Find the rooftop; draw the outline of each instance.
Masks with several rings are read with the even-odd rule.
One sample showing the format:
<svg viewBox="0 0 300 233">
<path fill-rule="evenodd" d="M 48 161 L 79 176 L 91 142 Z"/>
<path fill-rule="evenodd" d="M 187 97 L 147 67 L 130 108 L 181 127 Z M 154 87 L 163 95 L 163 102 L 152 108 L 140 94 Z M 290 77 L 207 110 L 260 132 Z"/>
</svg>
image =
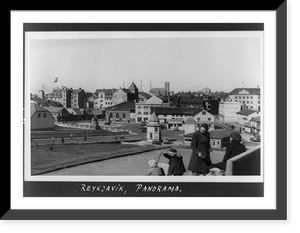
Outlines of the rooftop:
<svg viewBox="0 0 300 233">
<path fill-rule="evenodd" d="M 260 88 L 235 88 L 234 90 L 229 93 L 229 95 L 237 95 L 241 94 L 243 95 L 247 94 L 252 95 L 260 95 Z"/>
<path fill-rule="evenodd" d="M 31 117 L 37 112 L 49 112 L 48 110 L 44 108 L 39 106 L 40 105 L 35 104 L 37 103 L 33 101 L 31 101 L 31 106 L 30 104 L 31 110 Z"/>
<path fill-rule="evenodd" d="M 166 115 L 170 114 L 177 115 L 191 115 L 193 116 L 197 114 L 203 110 L 202 108 L 194 108 L 176 107 L 154 107 L 153 110 L 156 114 L 161 115 Z"/>
<path fill-rule="evenodd" d="M 135 103 L 133 102 L 122 102 L 122 103 L 115 105 L 106 109 L 108 111 L 135 111 Z"/>
<path fill-rule="evenodd" d="M 237 114 L 242 115 L 248 116 L 252 114 L 258 112 L 253 110 L 247 109 L 243 109 L 245 110 L 242 110 L 238 112 L 237 113 Z"/>
<path fill-rule="evenodd" d="M 234 130 L 211 130 L 213 131 L 209 131 L 210 135 L 210 138 L 213 139 L 219 139 L 223 138 L 230 137 L 230 136 L 233 131 Z M 188 133 L 190 134 L 185 134 L 184 137 L 190 137 L 190 138 L 192 137 L 194 133 Z"/>
</svg>

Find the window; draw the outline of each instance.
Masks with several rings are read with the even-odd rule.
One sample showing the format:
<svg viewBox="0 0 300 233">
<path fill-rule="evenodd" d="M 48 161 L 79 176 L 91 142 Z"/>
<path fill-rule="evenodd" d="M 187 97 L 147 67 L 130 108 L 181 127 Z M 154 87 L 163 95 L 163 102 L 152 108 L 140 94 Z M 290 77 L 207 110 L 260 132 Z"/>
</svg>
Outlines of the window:
<svg viewBox="0 0 300 233">
<path fill-rule="evenodd" d="M 38 118 L 42 117 L 41 116 L 40 112 L 39 114 L 38 112 Z"/>
<path fill-rule="evenodd" d="M 116 118 L 119 118 L 119 113 L 116 113 Z"/>
<path fill-rule="evenodd" d="M 43 113 L 43 117 L 46 118 L 46 113 Z"/>
<path fill-rule="evenodd" d="M 211 118 L 208 118 L 208 121 L 211 121 Z"/>
<path fill-rule="evenodd" d="M 124 112 L 123 114 L 123 118 L 126 118 L 126 114 Z"/>
<path fill-rule="evenodd" d="M 206 111 L 202 111 L 202 115 L 206 115 Z"/>
</svg>

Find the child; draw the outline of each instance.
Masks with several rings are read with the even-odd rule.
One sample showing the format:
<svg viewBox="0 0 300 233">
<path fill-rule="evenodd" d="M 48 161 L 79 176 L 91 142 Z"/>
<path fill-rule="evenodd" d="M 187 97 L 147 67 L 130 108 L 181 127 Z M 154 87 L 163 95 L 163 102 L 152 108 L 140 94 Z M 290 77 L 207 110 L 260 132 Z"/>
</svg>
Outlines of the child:
<svg viewBox="0 0 300 233">
<path fill-rule="evenodd" d="M 150 160 L 148 163 L 150 168 L 149 169 L 147 173 L 147 176 L 164 176 L 165 174 L 164 170 L 163 169 L 163 168 L 157 166 L 157 162 L 154 160 Z"/>
<path fill-rule="evenodd" d="M 177 150 L 173 148 L 172 148 L 168 151 L 163 153 L 163 156 L 169 159 L 169 168 L 167 176 L 168 175 L 180 176 L 183 175 L 186 171 L 184 164 L 182 160 L 182 156 L 178 154 L 177 155 Z"/>
</svg>

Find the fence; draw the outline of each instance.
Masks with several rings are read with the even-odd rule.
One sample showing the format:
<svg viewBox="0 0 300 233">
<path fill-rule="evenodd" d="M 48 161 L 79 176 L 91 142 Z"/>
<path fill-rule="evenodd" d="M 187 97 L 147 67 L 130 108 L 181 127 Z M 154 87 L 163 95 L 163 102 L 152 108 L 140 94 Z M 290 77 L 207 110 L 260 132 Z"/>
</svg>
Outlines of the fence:
<svg viewBox="0 0 300 233">
<path fill-rule="evenodd" d="M 227 163 L 226 168 L 225 175 L 260 175 L 261 173 L 260 164 L 261 166 L 260 146 L 260 145 L 247 151 L 228 160 Z"/>
</svg>

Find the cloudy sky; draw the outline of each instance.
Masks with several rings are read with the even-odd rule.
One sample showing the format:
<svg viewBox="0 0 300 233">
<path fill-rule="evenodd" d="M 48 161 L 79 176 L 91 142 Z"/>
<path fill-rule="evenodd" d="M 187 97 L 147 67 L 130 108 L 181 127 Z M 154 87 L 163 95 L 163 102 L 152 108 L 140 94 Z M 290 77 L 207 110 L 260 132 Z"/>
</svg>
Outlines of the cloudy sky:
<svg viewBox="0 0 300 233">
<path fill-rule="evenodd" d="M 86 91 L 92 92 L 100 88 L 111 88 L 128 87 L 133 80 L 138 88 L 148 92 L 150 88 L 150 82 L 153 87 L 164 87 L 164 82 L 170 82 L 170 89 L 176 92 L 181 91 L 197 91 L 207 87 L 214 91 L 230 91 L 237 87 L 256 87 L 261 84 L 263 71 L 262 60 L 262 32 L 240 34 L 227 32 L 209 33 L 202 32 L 200 36 L 181 35 L 155 36 L 155 34 L 139 36 L 128 33 L 119 37 L 118 35 L 103 36 L 102 34 L 90 36 L 79 34 L 58 34 L 54 36 L 49 33 L 36 34 L 28 37 L 26 51 L 26 66 L 27 74 L 25 80 L 30 80 L 30 93 L 36 93 L 43 88 L 47 93 L 57 86 L 63 86 L 75 88 L 81 87 Z M 58 77 L 58 82 L 54 83 L 55 77 Z"/>
</svg>

